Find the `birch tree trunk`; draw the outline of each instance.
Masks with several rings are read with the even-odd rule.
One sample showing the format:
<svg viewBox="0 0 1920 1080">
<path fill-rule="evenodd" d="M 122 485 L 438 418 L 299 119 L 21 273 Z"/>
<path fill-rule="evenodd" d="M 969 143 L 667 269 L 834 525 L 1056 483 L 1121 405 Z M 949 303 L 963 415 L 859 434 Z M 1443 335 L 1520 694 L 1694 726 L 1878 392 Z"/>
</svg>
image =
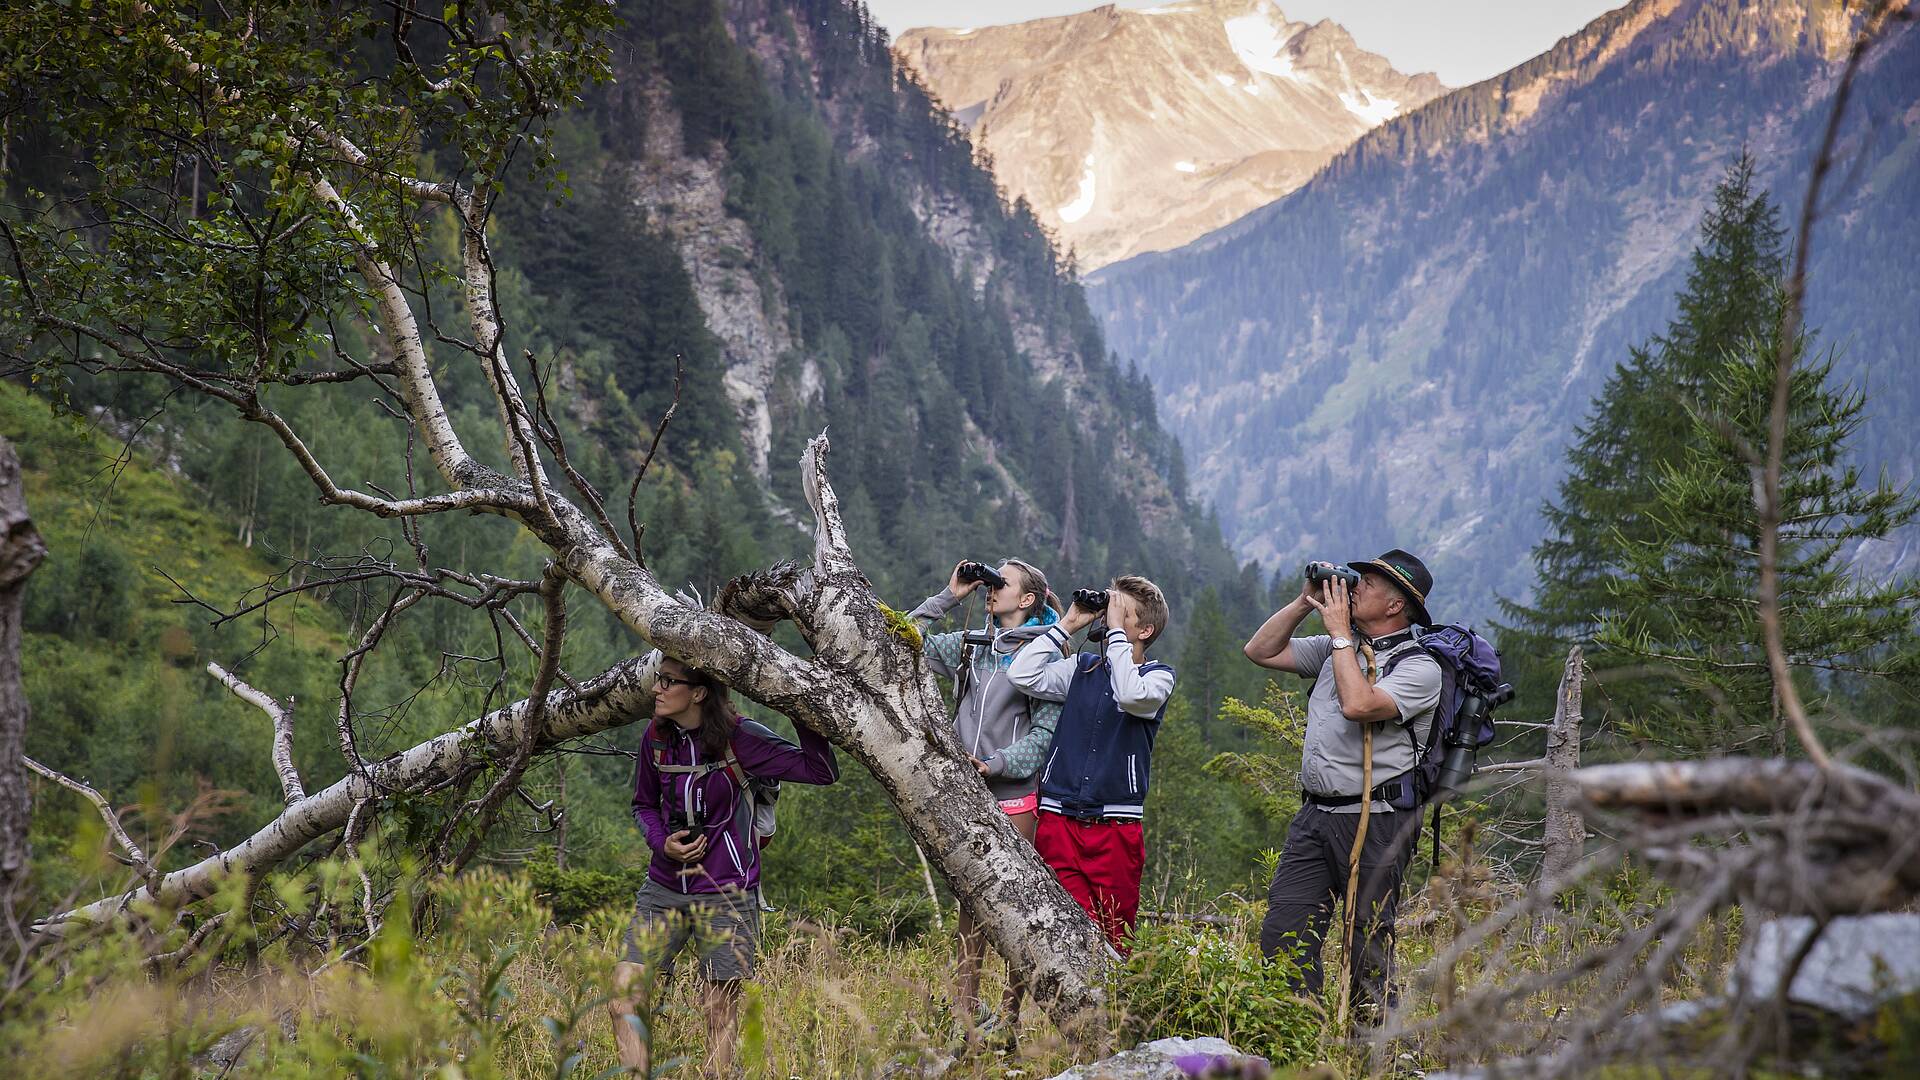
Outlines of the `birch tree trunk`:
<svg viewBox="0 0 1920 1080">
<path fill-rule="evenodd" d="M 827 439 L 812 439 L 801 462 L 801 485 L 816 522 L 812 565 L 783 564 L 731 581 L 710 611 L 668 594 L 645 565 L 636 524 L 630 544 L 612 524 L 601 496 L 573 469 L 536 377 L 534 396 L 523 395 L 497 296 L 486 221 L 516 146 L 604 71 L 605 50 L 590 34 L 605 15 L 593 6 L 554 16 L 581 33 L 547 33 L 537 9 L 509 36 L 501 12 L 449 8 L 444 67 L 415 58 L 407 77 L 382 84 L 393 99 L 444 126 L 437 143 L 466 151 L 441 180 L 404 174 L 417 161 L 411 148 L 387 138 L 386 113 L 328 128 L 332 116 L 289 112 L 259 86 L 231 87 L 193 52 L 195 38 L 171 34 L 173 14 L 136 4 L 130 15 L 148 49 L 103 45 L 92 60 L 131 63 L 122 84 L 191 94 L 246 112 L 247 122 L 282 131 L 272 184 L 302 188 L 301 220 L 325 224 L 327 258 L 349 255 L 358 303 L 338 305 L 342 317 L 363 311 L 380 343 L 377 364 L 342 356 L 331 370 L 286 370 L 296 341 L 271 341 L 241 322 L 235 340 L 257 341 L 260 355 L 242 369 L 200 370 L 154 343 L 174 338 L 171 327 L 121 326 L 86 308 L 60 307 L 77 290 L 26 288 L 34 277 L 70 273 L 69 264 L 35 262 L 32 249 L 12 248 L 27 320 L 45 335 L 75 335 L 119 371 L 150 372 L 233 407 L 244 420 L 267 427 L 314 486 L 320 503 L 402 520 L 475 511 L 511 519 L 549 551 L 552 565 L 663 654 L 713 674 L 733 690 L 821 733 L 875 774 L 920 847 L 1058 1024 L 1072 1032 L 1097 1013 L 1108 952 L 1104 939 L 994 802 L 953 732 L 915 627 L 884 605 L 855 563 L 826 472 Z M 223 873 L 258 877 L 311 841 L 346 825 L 357 803 L 377 811 L 381 795 L 424 792 L 471 767 L 519 755 L 530 737 L 533 751 L 649 715 L 653 669 L 632 659 L 582 686 L 513 705 L 364 768 L 354 747 L 345 685 L 339 723 L 349 776 L 310 796 L 289 789 L 287 810 L 249 839 L 200 863 L 156 879 L 154 899 L 170 906 L 206 896 Z M 412 436 L 391 455 L 407 462 L 408 497 L 342 485 L 261 388 L 371 379 L 412 425 Z M 434 371 L 467 364 L 493 399 L 497 468 L 470 452 L 450 417 Z M 394 222 L 413 214 L 451 219 L 461 238 L 457 251 L 426 251 L 435 268 L 396 262 L 396 251 L 422 252 Z M 461 283 L 468 332 L 449 335 L 426 305 L 415 315 L 416 282 L 437 273 Z M 439 580 L 420 547 L 420 566 L 381 619 L 396 618 Z M 200 232 L 174 234 L 129 220 L 122 235 L 153 245 L 193 245 Z M 444 109 L 445 90 L 499 87 L 492 108 Z M 44 18 L 97 37 L 99 17 L 49 6 Z M 777 646 L 768 634 L 782 620 L 794 623 L 808 647 L 803 657 Z M 104 918 L 127 907 L 118 896 L 70 912 L 69 917 Z M 415 449 L 424 450 L 436 476 L 414 474 Z"/>
<path fill-rule="evenodd" d="M 24 875 L 28 861 L 29 797 L 27 775 L 23 760 L 25 731 L 30 712 L 21 682 L 22 613 L 26 580 L 45 556 L 45 547 L 26 510 L 21 467 L 11 442 L 0 436 L 0 896 L 10 895 L 15 882 Z"/>
<path fill-rule="evenodd" d="M 1580 860 L 1585 842 L 1585 822 L 1578 808 L 1579 788 L 1573 775 L 1580 762 L 1583 669 L 1584 660 L 1581 648 L 1576 644 L 1569 651 L 1556 699 L 1555 715 L 1546 735 L 1546 805 L 1542 875 L 1547 880 L 1558 880 Z"/>
</svg>

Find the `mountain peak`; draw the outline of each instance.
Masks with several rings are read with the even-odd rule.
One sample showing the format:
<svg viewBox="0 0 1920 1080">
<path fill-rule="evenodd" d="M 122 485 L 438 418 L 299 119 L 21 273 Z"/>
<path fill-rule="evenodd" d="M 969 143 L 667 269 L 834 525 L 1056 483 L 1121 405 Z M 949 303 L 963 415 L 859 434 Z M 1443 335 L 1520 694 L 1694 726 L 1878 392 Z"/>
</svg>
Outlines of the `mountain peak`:
<svg viewBox="0 0 1920 1080">
<path fill-rule="evenodd" d="M 1438 95 L 1445 89 L 1433 75 L 1407 76 L 1362 47 L 1337 22 L 1292 22 L 1274 0 L 1180 0 L 1154 8 L 1113 7 L 1003 26 L 908 30 L 894 45 L 899 62 L 919 75 L 994 160 L 996 177 L 1011 195 L 1027 197 L 1042 222 L 1091 270 L 1134 254 L 1183 244 L 1291 191 L 1336 153 L 1373 127 Z"/>
</svg>

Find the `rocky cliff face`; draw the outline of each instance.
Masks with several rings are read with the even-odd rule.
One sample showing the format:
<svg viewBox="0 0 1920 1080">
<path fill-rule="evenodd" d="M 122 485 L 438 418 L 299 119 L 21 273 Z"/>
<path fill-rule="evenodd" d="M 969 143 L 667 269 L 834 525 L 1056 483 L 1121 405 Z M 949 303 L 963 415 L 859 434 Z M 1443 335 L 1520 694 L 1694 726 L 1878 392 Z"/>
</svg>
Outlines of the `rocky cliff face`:
<svg viewBox="0 0 1920 1080">
<path fill-rule="evenodd" d="M 1144 571 L 1182 594 L 1239 571 L 1208 516 L 1188 502 L 1179 449 L 1160 424 L 1145 378 L 1112 362 L 1081 288 L 1026 207 L 1007 203 L 951 117 L 896 69 L 885 35 L 858 5 L 841 0 L 731 0 L 713 7 L 632 0 L 633 47 L 619 50 L 617 80 L 600 109 L 598 187 L 622 195 L 642 238 L 686 273 L 683 290 L 608 283 L 592 299 L 610 311 L 630 303 L 636 326 L 613 363 L 650 365 L 649 401 L 662 396 L 658 365 L 684 347 L 724 366 L 700 415 L 722 417 L 730 403 L 748 465 L 776 518 L 789 518 L 793 502 L 781 468 L 806 435 L 832 430 L 837 484 L 870 571 L 894 582 L 945 573 L 953 554 L 1028 553 L 1064 575 Z M 564 266 L 575 277 L 591 273 L 595 261 Z"/>
<path fill-rule="evenodd" d="M 823 45 L 807 20 L 787 20 L 783 4 L 766 0 L 733 0 L 728 6 L 729 28 L 775 82 L 790 86 L 802 81 L 848 159 L 888 171 L 926 234 L 946 254 L 958 276 L 1003 318 L 1017 350 L 1044 386 L 1058 389 L 1069 413 L 1060 420 L 1103 435 L 1104 467 L 1116 470 L 1130 501 L 1128 512 L 1178 559 L 1195 547 L 1194 510 L 1185 497 L 1183 470 L 1151 407 L 1144 414 L 1115 400 L 1112 365 L 1090 323 L 1080 325 L 1059 307 L 1082 304 L 1078 285 L 1066 285 L 1062 295 L 1042 298 L 1023 288 L 1010 266 L 1021 254 L 1008 250 L 1005 207 L 982 208 L 975 192 L 957 190 L 897 161 L 886 160 L 869 132 L 870 108 L 851 93 L 837 93 L 822 76 Z M 1075 513 L 1060 505 L 1048 505 L 1017 478 L 976 423 L 962 423 L 963 439 L 1000 480 L 1017 518 L 1042 531 L 1064 553 L 1079 546 Z M 1016 247 L 1046 242 L 1042 236 L 1022 237 Z"/>
<path fill-rule="evenodd" d="M 1117 350 L 1142 361 L 1192 462 L 1196 490 L 1215 500 L 1229 538 L 1244 555 L 1285 562 L 1404 546 L 1426 553 L 1440 583 L 1438 614 L 1487 617 L 1495 594 L 1523 598 L 1532 586 L 1527 553 L 1542 533 L 1539 509 L 1561 476 L 1561 453 L 1608 371 L 1669 320 L 1707 195 L 1742 147 L 1752 152 L 1788 223 L 1794 222 L 1857 13 L 1795 0 L 1641 0 L 1606 16 L 1515 71 L 1451 94 L 1369 133 L 1288 198 L 1184 249 L 1125 262 L 1094 276 L 1090 295 Z M 1837 373 L 1868 394 L 1868 421 L 1854 443 L 1867 467 L 1911 479 L 1920 463 L 1907 430 L 1920 410 L 1909 358 L 1920 324 L 1913 305 L 1886 302 L 1916 290 L 1912 255 L 1920 246 L 1920 33 L 1910 23 L 1870 56 L 1850 106 L 1843 165 L 1816 235 L 1807 320 L 1838 353 Z M 1917 561 L 1908 550 L 1859 553 L 1868 571 Z"/>
<path fill-rule="evenodd" d="M 640 94 L 645 116 L 643 144 L 625 158 L 633 203 L 671 239 L 687 271 L 709 330 L 719 339 L 725 367 L 722 385 L 738 416 L 742 441 L 752 473 L 763 481 L 768 478 L 776 373 L 783 358 L 799 366 L 799 383 L 807 400 L 817 400 L 821 379 L 816 362 L 795 353 L 785 297 L 777 279 L 757 277 L 752 270 L 760 256 L 749 227 L 726 209 L 725 149 L 717 148 L 702 156 L 685 152 L 680 115 L 673 108 L 667 88 L 656 80 Z"/>
<path fill-rule="evenodd" d="M 970 130 L 975 144 L 991 156 L 994 173 L 1012 196 L 1024 196 L 1085 271 L 1138 253 L 1177 247 L 1297 188 L 1331 157 L 1382 121 L 1416 108 L 1445 90 L 1432 74 L 1409 77 L 1361 47 L 1338 24 L 1291 22 L 1271 0 L 1188 0 L 1146 10 L 1104 7 L 1082 14 L 995 27 L 909 30 L 896 42 L 895 53 Z"/>
</svg>

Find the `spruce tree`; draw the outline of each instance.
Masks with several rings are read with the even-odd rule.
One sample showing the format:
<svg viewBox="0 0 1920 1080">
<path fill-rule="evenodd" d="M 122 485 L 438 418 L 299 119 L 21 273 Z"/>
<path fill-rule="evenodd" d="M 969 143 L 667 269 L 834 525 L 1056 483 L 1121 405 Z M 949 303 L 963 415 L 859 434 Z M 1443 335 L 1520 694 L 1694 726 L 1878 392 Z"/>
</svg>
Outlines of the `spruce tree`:
<svg viewBox="0 0 1920 1080">
<path fill-rule="evenodd" d="M 1609 681 L 1602 696 L 1623 731 L 1686 751 L 1782 750 L 1753 602 L 1757 527 L 1747 453 L 1763 443 L 1781 308 L 1785 240 L 1776 207 L 1754 181 L 1754 161 L 1743 153 L 1717 186 L 1674 318 L 1664 333 L 1632 351 L 1610 377 L 1571 449 L 1558 500 L 1544 509 L 1550 533 L 1532 552 L 1540 578 L 1532 605 L 1507 604 L 1504 645 L 1539 661 L 1577 642 L 1586 646 L 1596 666 L 1642 675 Z M 1858 394 L 1829 387 L 1830 359 L 1796 370 L 1784 489 L 1783 585 L 1790 651 L 1802 670 L 1886 675 L 1911 686 L 1914 646 L 1911 582 L 1856 587 L 1842 561 L 1860 545 L 1912 520 L 1915 505 L 1883 481 L 1866 489 L 1857 470 L 1846 465 L 1846 441 L 1858 426 L 1863 403 Z"/>
<path fill-rule="evenodd" d="M 1759 527 L 1749 455 L 1765 446 L 1774 381 L 1777 329 L 1726 355 L 1699 402 L 1689 403 L 1692 445 L 1655 479 L 1653 503 L 1644 511 L 1654 536 L 1627 544 L 1622 576 L 1611 584 L 1612 612 L 1596 636 L 1601 647 L 1663 674 L 1660 693 L 1645 695 L 1641 725 L 1649 736 L 1683 751 L 1785 753 L 1789 745 L 1765 658 L 1757 607 Z M 1863 542 L 1879 540 L 1915 519 L 1916 503 L 1881 477 L 1870 486 L 1847 460 L 1847 442 L 1863 418 L 1863 395 L 1829 385 L 1831 355 L 1795 367 L 1781 482 L 1780 591 L 1784 642 L 1805 699 L 1819 704 L 1821 693 L 1869 677 L 1884 680 L 1911 703 L 1920 687 L 1920 638 L 1913 625 L 1920 584 L 1911 578 L 1878 583 L 1858 582 L 1846 560 Z M 1793 343 L 1796 362 L 1809 350 L 1805 337 Z"/>
<path fill-rule="evenodd" d="M 1663 334 L 1634 349 L 1609 378 L 1567 456 L 1568 469 L 1557 500 L 1543 508 L 1549 532 L 1532 552 L 1540 576 L 1532 605 L 1504 603 L 1509 635 L 1531 653 L 1562 652 L 1570 644 L 1591 645 L 1595 631 L 1616 611 L 1611 589 L 1634 542 L 1657 539 L 1656 524 L 1645 515 L 1662 469 L 1682 458 L 1693 428 L 1681 402 L 1696 399 L 1712 378 L 1720 358 L 1778 319 L 1772 292 L 1784 269 L 1783 234 L 1775 208 L 1754 186 L 1754 162 L 1743 152 L 1719 184 L 1704 220 L 1675 318 Z"/>
</svg>

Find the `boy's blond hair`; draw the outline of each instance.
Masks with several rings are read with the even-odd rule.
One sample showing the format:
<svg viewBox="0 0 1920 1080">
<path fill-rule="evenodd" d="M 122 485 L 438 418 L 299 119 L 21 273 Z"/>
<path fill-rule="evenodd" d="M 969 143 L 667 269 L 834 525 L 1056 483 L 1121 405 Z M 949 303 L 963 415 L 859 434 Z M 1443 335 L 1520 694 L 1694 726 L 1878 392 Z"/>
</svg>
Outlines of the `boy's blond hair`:
<svg viewBox="0 0 1920 1080">
<path fill-rule="evenodd" d="M 1138 608 L 1141 621 L 1153 631 L 1143 647 L 1150 649 L 1162 636 L 1170 618 L 1169 606 L 1161 589 L 1147 578 L 1136 575 L 1124 575 L 1113 579 L 1110 585 L 1111 589 L 1124 593 L 1134 600 Z"/>
</svg>

